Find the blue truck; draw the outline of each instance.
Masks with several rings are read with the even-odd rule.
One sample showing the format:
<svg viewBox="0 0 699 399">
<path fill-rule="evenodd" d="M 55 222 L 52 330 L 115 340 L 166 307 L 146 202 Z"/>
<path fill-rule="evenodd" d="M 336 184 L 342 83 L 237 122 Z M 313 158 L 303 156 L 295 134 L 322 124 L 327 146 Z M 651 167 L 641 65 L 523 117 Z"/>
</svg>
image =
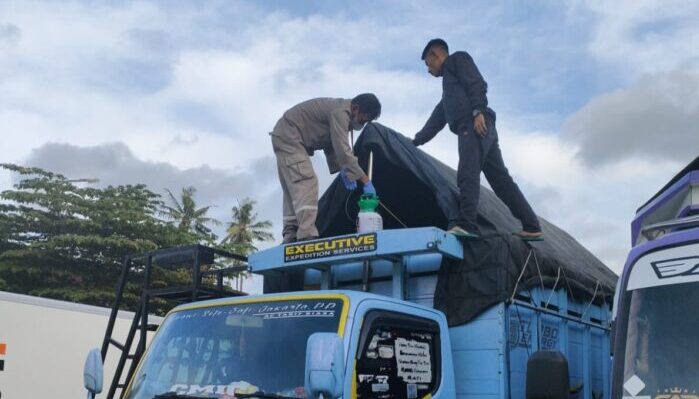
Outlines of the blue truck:
<svg viewBox="0 0 699 399">
<path fill-rule="evenodd" d="M 92 393 L 100 390 L 99 366 L 109 346 L 123 349 L 118 369 L 129 369 L 125 379 L 113 378 L 107 398 L 145 399 L 190 398 L 418 398 L 494 398 L 609 398 L 611 390 L 610 325 L 615 275 L 567 233 L 541 218 L 546 241 L 527 244 L 512 235 L 519 223 L 489 189 L 481 189 L 478 218 L 482 238 L 463 242 L 445 232 L 448 222 L 459 209 L 455 171 L 412 145 L 410 139 L 377 123 L 368 124 L 353 147 L 364 169 L 373 158 L 374 184 L 380 188 L 385 230 L 356 234 L 358 193 L 348 193 L 337 179 L 320 199 L 317 223 L 321 239 L 281 245 L 252 254 L 246 262 L 251 272 L 265 276 L 264 294 L 200 301 L 201 287 L 188 294 L 195 302 L 176 307 L 168 314 L 149 345 L 145 346 L 149 295 L 145 293 L 127 341 L 115 341 L 108 330 L 101 353 L 92 353 L 87 362 L 86 385 Z M 148 266 L 162 255 L 146 253 L 146 266 L 135 269 L 147 277 L 143 287 L 148 287 Z M 128 352 L 137 324 L 142 330 L 136 352 Z M 193 282 L 199 284 L 201 273 L 195 268 Z M 194 255 L 196 265 L 209 255 Z"/>
<path fill-rule="evenodd" d="M 554 386 L 559 367 L 567 367 L 564 383 L 581 398 L 610 397 L 610 306 L 572 300 L 567 290 L 535 287 L 514 294 L 511 299 L 490 306 L 467 324 L 449 327 L 445 314 L 432 306 L 443 258 L 460 259 L 464 252 L 463 243 L 438 228 L 413 228 L 335 237 L 311 242 L 279 246 L 253 254 L 249 259 L 251 271 L 269 276 L 289 270 L 304 271 L 304 284 L 309 290 L 220 299 L 185 304 L 172 310 L 162 323 L 121 397 L 132 399 L 179 397 L 405 398 L 524 398 L 529 377 Z M 536 376 L 527 376 L 527 361 L 542 350 L 561 355 L 567 360 Z M 370 267 L 371 279 L 361 279 Z"/>
<path fill-rule="evenodd" d="M 699 159 L 698 157 L 639 209 L 631 225 L 632 247 L 616 290 L 614 312 L 615 337 L 614 341 L 613 398 L 666 399 L 699 399 L 699 263 Z"/>
</svg>

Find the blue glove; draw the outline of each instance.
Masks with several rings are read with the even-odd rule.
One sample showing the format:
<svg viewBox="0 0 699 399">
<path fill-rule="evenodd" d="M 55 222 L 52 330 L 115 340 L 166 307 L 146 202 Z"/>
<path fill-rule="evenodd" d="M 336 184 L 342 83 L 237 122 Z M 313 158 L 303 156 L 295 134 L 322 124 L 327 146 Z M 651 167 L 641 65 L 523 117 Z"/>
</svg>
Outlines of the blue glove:
<svg viewBox="0 0 699 399">
<path fill-rule="evenodd" d="M 376 190 L 371 181 L 369 181 L 363 185 L 363 190 L 364 194 L 370 194 L 377 195 L 377 194 Z"/>
<path fill-rule="evenodd" d="M 355 180 L 350 180 L 346 173 L 346 172 L 343 168 L 340 172 L 340 176 L 342 181 L 344 185 L 348 191 L 352 191 L 357 188 L 357 184 Z"/>
</svg>

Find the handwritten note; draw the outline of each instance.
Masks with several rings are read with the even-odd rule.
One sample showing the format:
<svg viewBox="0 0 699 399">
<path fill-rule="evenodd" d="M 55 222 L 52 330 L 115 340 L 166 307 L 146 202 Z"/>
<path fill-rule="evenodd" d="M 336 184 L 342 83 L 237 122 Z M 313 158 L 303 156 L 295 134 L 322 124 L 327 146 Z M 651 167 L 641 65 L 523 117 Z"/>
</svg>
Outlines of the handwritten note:
<svg viewBox="0 0 699 399">
<path fill-rule="evenodd" d="M 398 337 L 395 341 L 395 355 L 397 363 L 397 375 L 408 383 L 429 383 L 432 381 L 430 349 L 430 344 Z"/>
</svg>

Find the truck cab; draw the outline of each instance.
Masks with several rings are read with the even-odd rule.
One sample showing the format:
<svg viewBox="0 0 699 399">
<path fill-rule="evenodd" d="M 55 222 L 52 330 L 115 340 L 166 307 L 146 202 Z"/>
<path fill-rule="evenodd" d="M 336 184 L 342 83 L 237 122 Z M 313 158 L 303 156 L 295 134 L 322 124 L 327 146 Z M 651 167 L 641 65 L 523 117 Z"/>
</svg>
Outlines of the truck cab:
<svg viewBox="0 0 699 399">
<path fill-rule="evenodd" d="M 454 398 L 450 341 L 444 315 L 432 309 L 367 293 L 332 290 L 215 300 L 178 307 L 166 318 L 125 395 L 129 399 L 150 399 L 165 392 L 203 397 L 265 392 L 293 398 L 306 397 L 306 379 L 313 375 L 306 365 L 306 353 L 333 352 L 322 346 L 329 341 L 308 341 L 313 334 L 326 333 L 341 343 L 341 366 L 336 370 L 343 376 L 327 390 L 340 392 L 346 397 L 379 397 L 390 392 L 405 392 L 401 397 L 413 398 Z"/>
<path fill-rule="evenodd" d="M 292 398 L 318 397 L 316 390 L 327 397 L 360 398 L 452 398 L 456 397 L 449 329 L 445 314 L 431 307 L 432 296 L 441 257 L 461 257 L 462 246 L 454 237 L 436 228 L 420 228 L 336 237 L 314 242 L 275 247 L 252 255 L 248 260 L 251 270 L 271 278 L 278 274 L 296 271 L 306 276 L 302 291 L 286 292 L 197 302 L 179 306 L 168 314 L 123 393 L 127 399 L 151 398 L 167 393 L 206 397 L 238 397 L 242 394 L 267 393 Z M 370 283 L 376 293 L 361 290 L 360 286 L 341 286 L 338 280 L 347 280 L 348 275 L 361 274 L 365 267 L 372 267 L 372 275 L 381 275 L 383 281 Z M 333 366 L 331 384 L 317 382 L 316 374 L 323 375 L 311 359 L 333 354 L 333 341 L 340 350 L 336 357 L 330 357 L 326 366 Z M 408 274 L 420 271 L 428 278 L 411 279 Z"/>
<path fill-rule="evenodd" d="M 632 247 L 616 290 L 614 311 L 615 329 L 613 379 L 613 398 L 699 399 L 699 346 L 696 341 L 699 328 L 699 235 L 699 157 L 638 210 L 632 225 Z"/>
</svg>

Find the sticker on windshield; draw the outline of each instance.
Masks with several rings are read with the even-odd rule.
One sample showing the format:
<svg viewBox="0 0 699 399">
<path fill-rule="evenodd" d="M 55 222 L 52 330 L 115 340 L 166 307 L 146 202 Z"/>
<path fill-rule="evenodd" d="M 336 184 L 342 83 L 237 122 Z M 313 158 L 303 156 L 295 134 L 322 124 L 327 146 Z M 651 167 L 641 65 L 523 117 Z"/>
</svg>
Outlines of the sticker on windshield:
<svg viewBox="0 0 699 399">
<path fill-rule="evenodd" d="M 379 393 L 388 392 L 390 388 L 389 384 L 385 383 L 380 383 L 382 384 L 372 384 L 371 387 L 372 392 L 377 393 Z"/>
<path fill-rule="evenodd" d="M 288 244 L 284 246 L 284 262 L 290 262 L 305 260 L 309 260 L 327 257 L 346 255 L 376 251 L 377 247 L 376 233 L 371 233 L 353 236 L 328 239 L 300 243 Z"/>
<path fill-rule="evenodd" d="M 327 302 L 319 301 L 312 304 L 305 303 L 289 305 L 290 304 L 278 305 L 270 304 L 261 306 L 253 315 L 261 317 L 265 319 L 294 318 L 301 317 L 328 317 L 332 318 L 336 316 L 336 312 L 338 309 L 338 302 Z"/>
<path fill-rule="evenodd" d="M 207 385 L 185 384 L 175 384 L 170 387 L 169 392 L 173 392 L 179 395 L 189 395 L 193 396 L 198 395 L 217 395 L 220 397 L 227 397 L 234 398 L 236 394 L 251 394 L 259 391 L 260 389 L 256 386 L 244 381 L 239 381 L 224 385 Z"/>
<path fill-rule="evenodd" d="M 429 343 L 410 340 L 403 338 L 397 338 L 395 341 L 395 356 L 397 363 L 397 375 L 406 382 L 411 383 L 430 383 L 432 380 L 432 370 Z"/>
<path fill-rule="evenodd" d="M 666 389 L 661 393 L 657 394 L 653 399 L 699 399 L 699 395 L 697 395 L 697 390 L 682 389 L 684 388 L 675 387 L 673 388 Z"/>
<path fill-rule="evenodd" d="M 632 397 L 637 397 L 640 392 L 647 386 L 638 376 L 634 375 L 625 382 L 623 386 L 626 391 L 631 394 Z"/>
<path fill-rule="evenodd" d="M 265 319 L 311 318 L 334 318 L 338 316 L 343 304 L 338 300 L 319 300 L 282 301 L 225 306 L 186 312 L 178 312 L 171 316 L 173 320 L 204 318 L 226 318 L 226 325 L 245 326 L 255 325 L 255 320 Z"/>
<path fill-rule="evenodd" d="M 394 350 L 392 346 L 388 345 L 380 345 L 378 348 L 379 357 L 386 359 L 390 359 L 394 357 Z"/>
<path fill-rule="evenodd" d="M 699 256 L 687 257 L 651 262 L 651 264 L 659 279 L 682 276 L 699 275 Z"/>
</svg>

